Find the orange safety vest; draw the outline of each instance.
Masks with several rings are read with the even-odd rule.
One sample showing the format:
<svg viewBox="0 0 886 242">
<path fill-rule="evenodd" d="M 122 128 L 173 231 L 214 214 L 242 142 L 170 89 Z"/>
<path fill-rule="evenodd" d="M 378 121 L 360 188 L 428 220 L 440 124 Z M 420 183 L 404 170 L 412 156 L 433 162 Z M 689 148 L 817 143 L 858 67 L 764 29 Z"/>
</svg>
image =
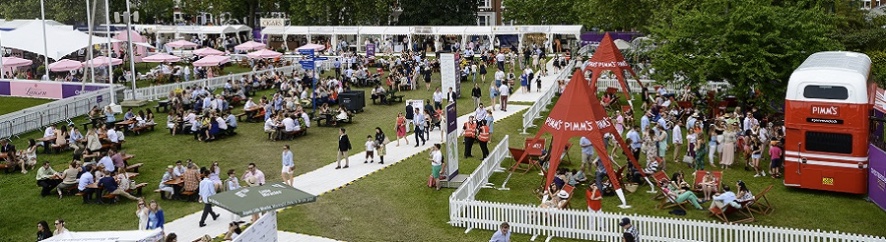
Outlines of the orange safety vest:
<svg viewBox="0 0 886 242">
<path fill-rule="evenodd" d="M 490 137 L 489 138 L 488 126 L 482 126 L 481 128 L 480 126 L 480 131 L 478 136 L 478 140 L 481 142 L 488 142 Z"/>
<path fill-rule="evenodd" d="M 464 127 L 465 127 L 465 131 L 464 136 L 467 138 L 473 138 L 475 137 L 476 129 L 476 124 L 474 124 L 469 121 L 469 122 L 466 123 Z"/>
</svg>

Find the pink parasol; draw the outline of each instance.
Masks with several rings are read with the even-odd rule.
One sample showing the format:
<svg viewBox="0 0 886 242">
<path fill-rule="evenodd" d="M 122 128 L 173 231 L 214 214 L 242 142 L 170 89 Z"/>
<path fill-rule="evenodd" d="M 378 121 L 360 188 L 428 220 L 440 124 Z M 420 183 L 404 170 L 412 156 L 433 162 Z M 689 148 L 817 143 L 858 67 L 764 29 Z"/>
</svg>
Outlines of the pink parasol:
<svg viewBox="0 0 886 242">
<path fill-rule="evenodd" d="M 156 54 L 143 58 L 142 57 L 142 61 L 152 63 L 177 62 L 181 60 L 181 57 L 171 55 L 163 53 L 158 53 L 160 54 Z"/>
<path fill-rule="evenodd" d="M 108 66 L 109 64 L 113 66 L 114 65 L 119 65 L 123 63 L 123 59 L 114 58 L 110 58 L 103 56 L 99 57 L 97 57 L 92 60 L 92 66 L 97 67 Z M 84 62 L 83 63 L 84 66 L 90 66 L 89 60 L 88 60 Z"/>
<path fill-rule="evenodd" d="M 192 42 L 184 40 L 177 40 L 179 41 L 169 42 L 171 43 L 166 43 L 166 47 L 167 46 L 174 48 L 194 48 L 198 46 L 198 45 Z"/>
<path fill-rule="evenodd" d="M 62 59 L 60 60 L 50 64 L 49 67 L 50 71 L 55 72 L 63 72 L 80 69 L 84 66 L 81 62 L 67 59 Z"/>
<path fill-rule="evenodd" d="M 264 49 L 253 52 L 247 54 L 248 57 L 254 59 L 277 58 L 281 56 L 282 56 L 282 54 L 278 52 L 266 49 Z"/>
<path fill-rule="evenodd" d="M 246 50 L 244 51 L 256 50 L 265 48 L 265 44 L 253 41 L 249 41 L 236 46 L 235 45 L 235 50 Z"/>
<path fill-rule="evenodd" d="M 230 57 L 226 56 L 211 55 L 209 56 L 203 57 L 203 58 L 197 61 L 193 62 L 193 66 L 218 66 L 226 63 L 230 61 Z"/>
<path fill-rule="evenodd" d="M 325 47 L 324 45 L 314 44 L 310 43 L 297 48 L 297 50 L 303 50 L 312 49 L 316 51 L 321 51 L 325 49 Z"/>
<path fill-rule="evenodd" d="M 212 48 L 206 47 L 207 48 L 203 48 L 195 50 L 192 53 L 195 55 L 200 56 L 219 55 L 224 55 L 225 53 L 223 52 Z"/>
<path fill-rule="evenodd" d="M 33 61 L 21 58 L 15 57 L 2 57 L 2 66 L 3 68 L 12 67 L 19 67 L 32 65 Z"/>
</svg>

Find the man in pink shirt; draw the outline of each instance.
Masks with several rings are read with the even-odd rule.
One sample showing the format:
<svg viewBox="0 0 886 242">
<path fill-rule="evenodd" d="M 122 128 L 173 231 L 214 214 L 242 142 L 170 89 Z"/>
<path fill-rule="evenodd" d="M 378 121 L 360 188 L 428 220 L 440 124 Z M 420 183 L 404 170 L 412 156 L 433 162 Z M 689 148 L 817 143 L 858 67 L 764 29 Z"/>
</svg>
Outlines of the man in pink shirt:
<svg viewBox="0 0 886 242">
<path fill-rule="evenodd" d="M 265 184 L 265 177 L 262 171 L 261 171 L 257 169 L 255 164 L 254 163 L 250 163 L 247 168 L 247 170 L 244 174 L 242 178 L 242 180 L 246 181 L 247 182 L 249 186 L 260 186 Z"/>
<path fill-rule="evenodd" d="M 773 178 L 780 178 L 780 174 L 779 169 L 782 165 L 783 157 L 783 152 L 780 147 L 781 143 L 777 141 L 772 141 L 770 144 L 769 154 L 771 159 L 770 168 L 770 172 Z"/>
</svg>

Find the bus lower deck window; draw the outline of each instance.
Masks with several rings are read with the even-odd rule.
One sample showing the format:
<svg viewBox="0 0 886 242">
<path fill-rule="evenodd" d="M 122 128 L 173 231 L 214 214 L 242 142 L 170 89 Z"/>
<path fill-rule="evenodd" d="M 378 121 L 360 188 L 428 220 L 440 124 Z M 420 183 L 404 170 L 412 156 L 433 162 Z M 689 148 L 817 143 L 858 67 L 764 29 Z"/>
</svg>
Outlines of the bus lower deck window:
<svg viewBox="0 0 886 242">
<path fill-rule="evenodd" d="M 837 100 L 844 100 L 848 99 L 848 88 L 841 86 L 835 86 L 813 85 L 804 86 L 803 95 L 806 98 L 826 99 Z"/>
<path fill-rule="evenodd" d="M 852 134 L 831 133 L 810 131 L 805 132 L 805 147 L 807 151 L 824 152 L 834 153 L 851 154 L 852 152 Z"/>
</svg>

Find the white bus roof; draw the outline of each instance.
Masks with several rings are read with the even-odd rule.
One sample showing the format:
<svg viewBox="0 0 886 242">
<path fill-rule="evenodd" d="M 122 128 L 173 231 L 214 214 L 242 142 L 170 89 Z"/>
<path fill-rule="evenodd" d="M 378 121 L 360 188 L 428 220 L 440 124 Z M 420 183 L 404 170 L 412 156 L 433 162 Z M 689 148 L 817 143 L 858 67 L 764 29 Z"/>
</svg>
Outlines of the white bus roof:
<svg viewBox="0 0 886 242">
<path fill-rule="evenodd" d="M 831 52 L 821 52 L 810 55 L 792 74 L 789 81 L 786 96 L 786 100 L 802 100 L 847 103 L 868 103 L 867 85 L 868 77 L 871 65 L 871 60 L 867 55 L 854 52 L 847 52 L 833 51 Z M 847 88 L 849 92 L 849 98 L 842 100 L 806 98 L 803 93 L 804 89 L 810 85 L 827 86 L 841 86 Z"/>
</svg>

